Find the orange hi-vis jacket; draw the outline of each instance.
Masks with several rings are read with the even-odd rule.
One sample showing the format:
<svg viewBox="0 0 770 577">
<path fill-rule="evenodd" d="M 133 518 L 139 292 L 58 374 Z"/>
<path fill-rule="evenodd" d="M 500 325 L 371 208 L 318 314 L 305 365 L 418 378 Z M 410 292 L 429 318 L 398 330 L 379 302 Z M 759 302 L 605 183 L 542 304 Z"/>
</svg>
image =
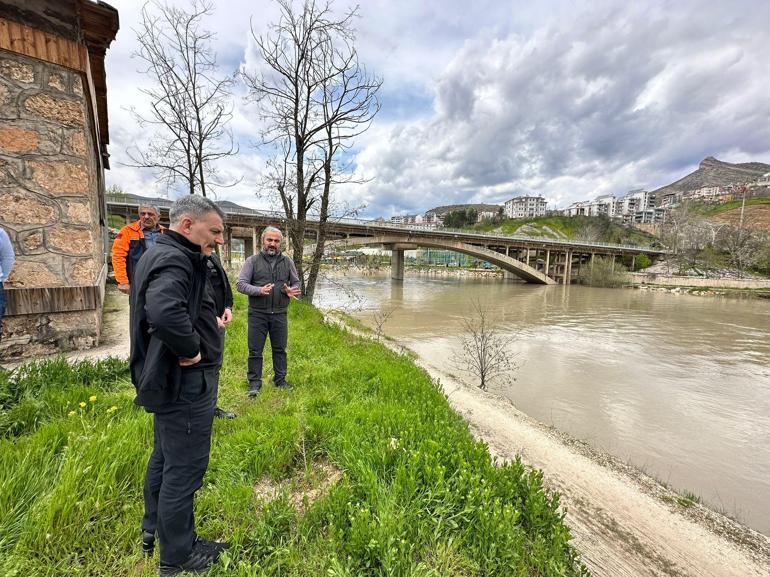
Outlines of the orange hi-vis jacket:
<svg viewBox="0 0 770 577">
<path fill-rule="evenodd" d="M 139 259 L 146 250 L 144 239 L 144 234 L 139 219 L 123 227 L 119 232 L 113 244 L 112 251 L 112 264 L 114 271 L 116 280 L 118 284 L 129 284 L 134 270 Z M 161 233 L 165 232 L 165 227 L 159 226 Z"/>
</svg>

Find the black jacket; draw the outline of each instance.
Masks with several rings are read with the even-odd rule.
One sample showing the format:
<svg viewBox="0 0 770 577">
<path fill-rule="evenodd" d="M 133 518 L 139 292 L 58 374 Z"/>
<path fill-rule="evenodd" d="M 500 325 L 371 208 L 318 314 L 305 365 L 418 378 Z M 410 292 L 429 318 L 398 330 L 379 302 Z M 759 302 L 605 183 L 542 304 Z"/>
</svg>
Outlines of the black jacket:
<svg viewBox="0 0 770 577">
<path fill-rule="evenodd" d="M 201 350 L 201 337 L 194 327 L 199 320 L 208 274 L 206 260 L 199 247 L 172 230 L 158 239 L 155 246 L 149 249 L 138 263 L 131 286 L 131 343 L 130 366 L 132 379 L 137 391 L 135 403 L 150 410 L 175 401 L 179 398 L 182 369 L 179 365 L 179 357 L 194 358 Z"/>
<path fill-rule="evenodd" d="M 225 308 L 233 309 L 233 295 L 229 280 L 216 253 L 213 253 L 208 259 L 210 279 L 215 294 L 217 315 L 220 316 L 224 313 Z"/>
</svg>

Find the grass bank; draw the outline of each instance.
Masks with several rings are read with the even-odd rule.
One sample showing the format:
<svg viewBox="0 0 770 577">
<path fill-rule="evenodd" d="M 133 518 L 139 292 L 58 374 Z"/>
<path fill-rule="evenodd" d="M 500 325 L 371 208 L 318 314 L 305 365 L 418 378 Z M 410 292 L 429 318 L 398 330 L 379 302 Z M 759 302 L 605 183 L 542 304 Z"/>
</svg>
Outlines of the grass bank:
<svg viewBox="0 0 770 577">
<path fill-rule="evenodd" d="M 209 471 L 196 501 L 197 525 L 201 536 L 228 540 L 234 545 L 212 575 L 436 576 L 441 575 L 577 575 L 583 572 L 569 543 L 570 533 L 558 509 L 558 497 L 544 493 L 541 473 L 527 471 L 519 461 L 494 464 L 485 445 L 472 439 L 465 422 L 450 409 L 443 394 L 408 357 L 396 355 L 382 346 L 323 323 L 319 311 L 300 303 L 290 310 L 290 377 L 296 388 L 288 392 L 267 388 L 256 401 L 245 400 L 246 330 L 242 311 L 229 330 L 219 404 L 240 414 L 235 421 L 216 421 Z M 0 379 L 0 575 L 36 576 L 41 575 L 155 575 L 157 557 L 144 563 L 139 554 L 138 529 L 142 512 L 141 485 L 152 438 L 150 417 L 132 404 L 133 392 L 124 363 L 113 361 L 66 366 L 55 361 L 32 364 Z M 244 312 L 245 303 L 239 297 L 235 307 Z"/>
</svg>

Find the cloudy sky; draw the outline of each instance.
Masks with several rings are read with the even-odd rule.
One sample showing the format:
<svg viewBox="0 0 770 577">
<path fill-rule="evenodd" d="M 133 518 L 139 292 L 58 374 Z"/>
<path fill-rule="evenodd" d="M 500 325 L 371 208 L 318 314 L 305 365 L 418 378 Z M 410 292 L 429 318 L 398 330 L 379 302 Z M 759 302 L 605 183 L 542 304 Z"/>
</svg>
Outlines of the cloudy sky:
<svg viewBox="0 0 770 577">
<path fill-rule="evenodd" d="M 422 212 L 439 205 L 472 202 L 499 203 L 519 194 L 541 194 L 555 208 L 607 193 L 619 195 L 636 188 L 653 189 L 683 177 L 708 155 L 729 162 L 770 161 L 770 3 L 765 0 L 659 1 L 548 1 L 364 0 L 355 23 L 361 63 L 382 78 L 381 109 L 370 130 L 358 139 L 354 151 L 357 175 L 368 182 L 338 190 L 340 200 L 352 206 L 364 205 L 363 218 Z M 147 138 L 127 110 L 131 105 L 141 109 L 146 103 L 139 89 L 150 81 L 137 71 L 142 67 L 133 55 L 142 1 L 136 0 L 107 0 L 120 11 L 121 29 L 107 56 L 112 169 L 107 182 L 139 195 L 176 194 L 157 183 L 150 172 L 124 166 L 127 148 Z M 274 2 L 266 0 L 215 0 L 215 12 L 205 26 L 216 33 L 215 47 L 222 70 L 229 73 L 257 61 L 248 21 L 261 34 L 279 13 Z M 219 192 L 218 197 L 256 208 L 268 208 L 268 199 L 258 197 L 256 183 L 264 168 L 267 151 L 257 148 L 259 121 L 255 105 L 244 100 L 245 87 L 237 87 L 231 127 L 240 146 L 239 155 L 224 162 L 219 170 L 241 184 Z M 332 5 L 340 13 L 354 3 L 338 0 Z"/>
</svg>

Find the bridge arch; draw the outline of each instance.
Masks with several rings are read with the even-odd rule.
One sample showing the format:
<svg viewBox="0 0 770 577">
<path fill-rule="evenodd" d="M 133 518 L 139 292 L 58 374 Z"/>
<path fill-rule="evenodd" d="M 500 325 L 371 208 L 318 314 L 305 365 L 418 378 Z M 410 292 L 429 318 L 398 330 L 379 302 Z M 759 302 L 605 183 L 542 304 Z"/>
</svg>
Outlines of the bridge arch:
<svg viewBox="0 0 770 577">
<path fill-rule="evenodd" d="M 405 240 L 403 235 L 379 235 L 370 237 L 353 237 L 325 242 L 325 249 L 350 246 L 393 245 L 412 245 L 422 247 L 443 249 L 461 253 L 486 261 L 514 274 L 529 283 L 550 285 L 557 284 L 555 280 L 534 268 L 521 261 L 489 249 L 452 239 L 443 240 L 423 239 L 413 239 Z M 305 254 L 313 254 L 315 245 L 305 247 Z"/>
</svg>

